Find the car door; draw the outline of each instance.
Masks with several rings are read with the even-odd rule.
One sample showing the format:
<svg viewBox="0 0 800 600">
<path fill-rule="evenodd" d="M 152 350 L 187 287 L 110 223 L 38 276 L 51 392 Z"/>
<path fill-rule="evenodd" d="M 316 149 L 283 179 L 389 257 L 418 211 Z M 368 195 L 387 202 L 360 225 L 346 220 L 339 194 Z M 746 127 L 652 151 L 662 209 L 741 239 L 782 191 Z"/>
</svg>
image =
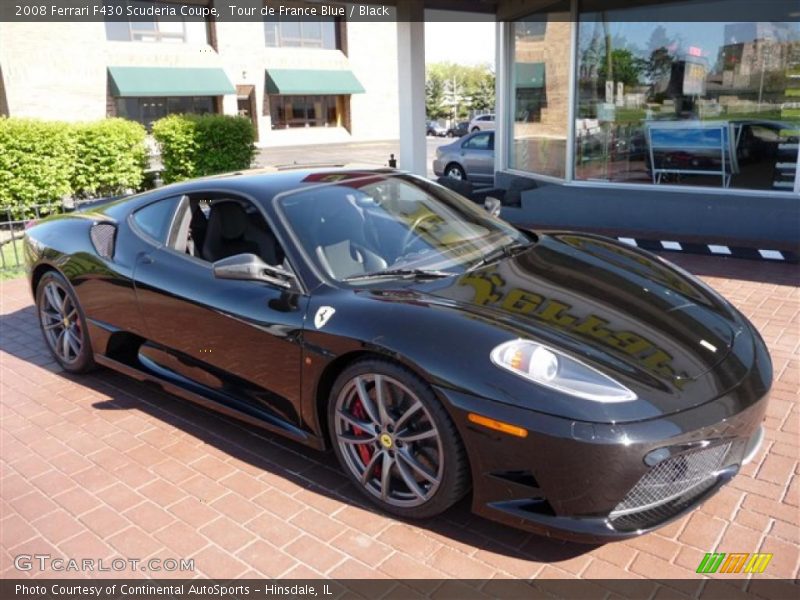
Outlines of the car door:
<svg viewBox="0 0 800 600">
<path fill-rule="evenodd" d="M 461 146 L 461 154 L 468 179 L 474 182 L 484 183 L 493 181 L 494 175 L 494 132 L 479 132 L 474 134 L 463 142 Z"/>
<path fill-rule="evenodd" d="M 207 217 L 198 209 L 204 193 L 184 197 L 166 229 L 157 236 L 148 233 L 137 221 L 136 212 L 132 216 L 132 228 L 150 244 L 137 259 L 134 276 L 137 301 L 150 338 L 139 352 L 139 359 L 145 368 L 192 391 L 289 431 L 300 423 L 301 339 L 304 311 L 308 301 L 297 288 L 289 289 L 259 281 L 226 280 L 215 278 L 212 263 L 202 252 L 215 233 L 210 222 L 200 223 Z M 248 199 L 224 195 L 249 207 L 251 216 L 264 227 L 268 226 L 260 209 Z M 207 195 L 211 203 L 219 201 L 219 193 Z"/>
</svg>

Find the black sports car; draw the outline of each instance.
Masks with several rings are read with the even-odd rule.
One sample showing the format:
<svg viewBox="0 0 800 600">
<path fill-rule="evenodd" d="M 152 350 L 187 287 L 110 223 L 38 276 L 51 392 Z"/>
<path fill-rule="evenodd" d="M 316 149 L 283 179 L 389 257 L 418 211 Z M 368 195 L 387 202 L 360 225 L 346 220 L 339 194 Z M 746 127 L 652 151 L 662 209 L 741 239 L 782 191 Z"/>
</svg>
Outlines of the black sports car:
<svg viewBox="0 0 800 600">
<path fill-rule="evenodd" d="M 621 539 L 651 530 L 695 507 L 733 477 L 758 448 L 772 372 L 766 345 L 751 324 L 730 304 L 694 277 L 656 256 L 603 237 L 567 232 L 535 233 L 518 230 L 438 184 L 395 171 L 340 169 L 230 175 L 177 184 L 41 222 L 27 230 L 25 247 L 30 280 L 44 337 L 59 363 L 69 372 L 84 372 L 97 363 L 161 385 L 166 390 L 317 448 L 332 447 L 351 481 L 384 510 L 403 517 L 434 517 L 471 491 L 473 511 L 492 519 L 550 535 L 586 541 Z"/>
</svg>

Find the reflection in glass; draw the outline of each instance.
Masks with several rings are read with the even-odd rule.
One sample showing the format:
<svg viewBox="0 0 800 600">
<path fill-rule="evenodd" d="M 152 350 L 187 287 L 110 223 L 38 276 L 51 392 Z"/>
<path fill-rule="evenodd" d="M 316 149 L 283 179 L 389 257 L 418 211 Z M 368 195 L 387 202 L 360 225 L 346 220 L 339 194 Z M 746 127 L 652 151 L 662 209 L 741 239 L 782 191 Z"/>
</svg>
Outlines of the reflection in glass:
<svg viewBox="0 0 800 600">
<path fill-rule="evenodd" d="M 575 157 L 575 179 L 661 184 L 696 185 L 756 189 L 792 190 L 797 160 L 800 119 L 800 23 L 760 22 L 743 23 L 666 21 L 670 12 L 662 7 L 626 9 L 625 19 L 614 20 L 622 11 L 583 14 L 579 17 Z"/>
<path fill-rule="evenodd" d="M 269 95 L 272 129 L 279 129 L 301 127 L 331 127 L 340 125 L 339 104 L 345 101 L 346 96 L 328 96 L 316 95 L 312 96 L 296 95 L 283 96 L 279 95 Z"/>
<path fill-rule="evenodd" d="M 512 103 L 513 127 L 509 160 L 509 166 L 514 169 L 562 178 L 565 174 L 567 136 L 571 31 L 574 24 L 569 22 L 568 1 L 566 11 L 533 16 L 513 23 L 513 63 L 510 74 Z"/>
</svg>

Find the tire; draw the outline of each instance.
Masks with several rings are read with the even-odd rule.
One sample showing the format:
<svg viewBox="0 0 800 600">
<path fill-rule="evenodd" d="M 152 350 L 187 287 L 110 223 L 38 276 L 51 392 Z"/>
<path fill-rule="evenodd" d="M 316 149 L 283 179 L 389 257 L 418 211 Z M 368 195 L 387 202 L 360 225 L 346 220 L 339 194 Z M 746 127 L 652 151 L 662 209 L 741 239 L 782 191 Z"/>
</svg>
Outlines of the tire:
<svg viewBox="0 0 800 600">
<path fill-rule="evenodd" d="M 444 176 L 452 179 L 461 180 L 466 180 L 466 174 L 463 168 L 457 163 L 450 163 L 445 167 L 444 172 Z"/>
<path fill-rule="evenodd" d="M 456 136 L 455 135 L 452 131 L 448 131 L 446 135 L 448 138 L 452 138 Z"/>
<path fill-rule="evenodd" d="M 471 132 L 472 133 L 480 131 L 480 129 L 477 125 L 470 130 Z"/>
<path fill-rule="evenodd" d="M 425 519 L 444 512 L 466 494 L 470 485 L 469 469 L 465 450 L 453 422 L 428 385 L 420 378 L 400 365 L 380 359 L 368 359 L 356 362 L 343 371 L 335 382 L 328 401 L 328 423 L 332 445 L 342 469 L 361 492 L 382 510 L 404 518 Z M 379 408 L 377 389 L 382 389 L 383 411 Z"/>
<path fill-rule="evenodd" d="M 71 285 L 61 274 L 55 271 L 49 271 L 42 276 L 37 286 L 35 298 L 38 320 L 46 344 L 50 352 L 65 371 L 72 373 L 86 373 L 95 367 L 85 316 Z"/>
</svg>

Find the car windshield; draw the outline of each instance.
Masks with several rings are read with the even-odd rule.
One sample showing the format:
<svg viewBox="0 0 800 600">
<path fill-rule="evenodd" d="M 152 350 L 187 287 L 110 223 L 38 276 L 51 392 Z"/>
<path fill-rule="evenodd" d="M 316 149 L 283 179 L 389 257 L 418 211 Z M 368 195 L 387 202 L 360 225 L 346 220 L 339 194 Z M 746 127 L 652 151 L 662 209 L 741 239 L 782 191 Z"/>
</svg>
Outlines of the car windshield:
<svg viewBox="0 0 800 600">
<path fill-rule="evenodd" d="M 278 205 L 285 221 L 306 257 L 316 268 L 332 280 L 349 283 L 405 278 L 445 276 L 463 272 L 484 262 L 487 257 L 501 256 L 504 249 L 531 244 L 529 238 L 508 224 L 493 217 L 480 207 L 437 184 L 409 175 L 371 175 L 342 173 L 335 183 L 287 193 L 279 197 Z"/>
</svg>

